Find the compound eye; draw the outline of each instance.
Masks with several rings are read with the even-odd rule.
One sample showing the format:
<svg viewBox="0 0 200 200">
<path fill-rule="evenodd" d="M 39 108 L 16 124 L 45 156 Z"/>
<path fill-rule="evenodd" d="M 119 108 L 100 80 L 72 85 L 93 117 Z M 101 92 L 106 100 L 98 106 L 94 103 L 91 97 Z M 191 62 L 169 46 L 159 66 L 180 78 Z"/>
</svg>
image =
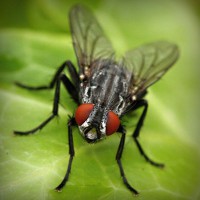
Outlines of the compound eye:
<svg viewBox="0 0 200 200">
<path fill-rule="evenodd" d="M 75 113 L 75 118 L 76 122 L 79 126 L 83 124 L 88 118 L 90 114 L 94 107 L 94 104 L 88 103 L 84 103 L 86 104 L 81 104 L 77 109 Z"/>
<path fill-rule="evenodd" d="M 106 135 L 110 135 L 117 131 L 119 127 L 120 123 L 119 117 L 113 112 L 111 111 L 108 112 L 108 117 L 106 125 Z"/>
</svg>

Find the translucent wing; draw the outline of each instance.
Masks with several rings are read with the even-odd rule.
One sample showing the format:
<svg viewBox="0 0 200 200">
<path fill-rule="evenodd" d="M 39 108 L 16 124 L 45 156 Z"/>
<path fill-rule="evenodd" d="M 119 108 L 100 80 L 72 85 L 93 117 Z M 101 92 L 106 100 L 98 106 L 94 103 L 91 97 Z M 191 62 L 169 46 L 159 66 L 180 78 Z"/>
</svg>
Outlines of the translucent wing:
<svg viewBox="0 0 200 200">
<path fill-rule="evenodd" d="M 112 46 L 110 42 L 106 37 L 103 32 L 99 24 L 91 12 L 91 11 L 82 6 L 78 5 L 77 5 L 71 9 L 69 17 L 70 17 L 70 26 L 72 35 L 73 43 L 77 58 L 79 65 L 80 69 L 86 66 L 90 68 L 95 60 L 98 60 L 99 58 L 103 59 L 110 58 L 114 53 Z"/>
<path fill-rule="evenodd" d="M 179 51 L 177 46 L 174 44 L 168 42 L 162 41 L 159 42 L 151 43 L 132 50 L 127 52 L 124 57 L 123 60 L 124 63 L 127 68 L 132 71 L 133 75 L 132 81 L 133 91 L 134 94 L 140 93 L 160 79 L 166 72 L 176 61 L 179 55 Z"/>
</svg>

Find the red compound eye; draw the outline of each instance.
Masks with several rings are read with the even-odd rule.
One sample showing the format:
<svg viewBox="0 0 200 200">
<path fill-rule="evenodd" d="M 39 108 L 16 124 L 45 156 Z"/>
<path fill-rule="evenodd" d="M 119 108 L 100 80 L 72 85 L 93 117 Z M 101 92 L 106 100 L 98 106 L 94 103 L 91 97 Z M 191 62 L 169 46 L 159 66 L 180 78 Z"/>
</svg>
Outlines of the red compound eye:
<svg viewBox="0 0 200 200">
<path fill-rule="evenodd" d="M 94 104 L 88 103 L 84 103 L 86 104 L 81 104 L 77 109 L 75 113 L 75 118 L 76 122 L 78 125 L 82 125 L 88 118 L 90 114 L 94 107 Z"/>
<path fill-rule="evenodd" d="M 119 117 L 114 113 L 115 112 L 110 111 L 109 110 L 108 117 L 106 125 L 106 135 L 110 135 L 117 131 L 119 127 L 120 123 Z"/>
</svg>

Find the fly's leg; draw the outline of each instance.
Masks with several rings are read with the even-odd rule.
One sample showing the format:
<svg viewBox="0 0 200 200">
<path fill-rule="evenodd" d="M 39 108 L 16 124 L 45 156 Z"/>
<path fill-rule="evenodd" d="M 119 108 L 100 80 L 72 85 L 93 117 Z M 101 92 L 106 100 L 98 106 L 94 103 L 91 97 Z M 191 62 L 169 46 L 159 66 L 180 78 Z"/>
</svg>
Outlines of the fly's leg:
<svg viewBox="0 0 200 200">
<path fill-rule="evenodd" d="M 144 109 L 142 113 L 136 126 L 136 128 L 132 136 L 142 156 L 144 156 L 145 160 L 151 164 L 157 167 L 163 168 L 164 166 L 164 164 L 155 162 L 148 157 L 144 151 L 141 145 L 138 140 L 138 135 L 139 137 L 140 130 L 143 124 L 144 120 L 145 119 L 148 107 L 148 102 L 146 100 L 142 99 L 138 101 L 134 107 L 134 110 L 140 108 L 140 107 L 144 107 Z"/>
<path fill-rule="evenodd" d="M 60 77 L 60 76 L 65 68 L 67 68 L 69 72 L 72 79 L 72 83 L 68 78 L 67 82 L 65 78 L 65 80 L 66 84 L 70 85 L 70 92 L 67 87 L 66 87 L 70 94 L 77 104 L 79 103 L 78 100 L 78 94 L 77 89 L 79 86 L 79 77 L 74 66 L 71 62 L 72 61 L 65 61 L 58 69 L 55 74 L 53 78 L 49 84 L 47 85 L 35 86 L 37 87 L 32 86 L 28 86 L 23 84 L 19 82 L 15 82 L 16 85 L 22 88 L 29 90 L 40 90 L 53 89 L 56 83 L 56 82 Z"/>
<path fill-rule="evenodd" d="M 123 165 L 122 167 L 121 159 L 124 147 L 126 132 L 125 134 L 125 130 L 121 125 L 118 131 L 119 132 L 121 132 L 122 133 L 120 143 L 117 151 L 116 158 L 117 163 L 119 167 L 121 178 L 122 176 L 123 182 L 128 189 L 132 192 L 135 194 L 133 195 L 137 195 L 139 194 L 137 190 L 136 190 L 129 184 L 124 172 Z"/>
<path fill-rule="evenodd" d="M 37 130 L 41 129 L 47 124 L 56 116 L 58 115 L 58 107 L 60 92 L 60 81 L 57 81 L 56 83 L 56 87 L 54 97 L 53 107 L 52 114 L 49 116 L 51 117 L 49 117 L 38 126 L 28 131 L 14 131 L 14 134 L 19 135 L 26 135 L 35 133 Z"/>
<path fill-rule="evenodd" d="M 16 85 L 23 88 L 30 90 L 36 90 L 51 89 L 53 88 L 56 82 L 56 81 L 62 72 L 63 72 L 64 68 L 69 67 L 67 68 L 72 78 L 73 83 L 75 84 L 79 82 L 79 78 L 75 68 L 71 61 L 67 60 L 69 61 L 65 61 L 58 69 L 54 75 L 52 80 L 51 80 L 50 84 L 46 85 L 39 86 L 33 87 L 35 86 L 28 86 L 23 84 L 19 82 L 15 82 Z"/>
<path fill-rule="evenodd" d="M 68 122 L 68 135 L 69 151 L 69 155 L 70 155 L 67 169 L 66 173 L 62 181 L 55 189 L 57 191 L 61 191 L 62 189 L 65 185 L 68 180 L 71 169 L 73 158 L 75 154 L 74 147 L 73 137 L 72 130 L 72 126 L 75 126 L 76 125 L 75 118 L 71 118 Z"/>
<path fill-rule="evenodd" d="M 45 86 L 33 87 L 26 86 L 22 84 L 17 83 L 19 86 L 24 88 L 34 90 L 51 89 L 55 86 L 55 90 L 53 106 L 52 114 L 43 122 L 38 126 L 28 131 L 14 131 L 14 134 L 21 135 L 25 135 L 32 134 L 41 129 L 47 124 L 56 116 L 58 116 L 58 109 L 60 94 L 60 84 L 61 80 L 62 82 L 69 93 L 72 97 L 77 103 L 78 105 L 78 93 L 75 87 L 67 77 L 63 74 L 61 74 L 65 66 L 69 64 L 69 62 L 65 62 L 61 67 L 60 66 L 49 86 Z"/>
</svg>

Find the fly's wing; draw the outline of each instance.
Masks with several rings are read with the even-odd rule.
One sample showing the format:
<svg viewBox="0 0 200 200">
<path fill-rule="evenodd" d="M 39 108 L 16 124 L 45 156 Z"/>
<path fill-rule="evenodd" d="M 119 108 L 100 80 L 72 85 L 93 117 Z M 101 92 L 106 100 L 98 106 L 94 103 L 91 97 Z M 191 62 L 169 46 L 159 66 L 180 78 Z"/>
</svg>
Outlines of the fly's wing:
<svg viewBox="0 0 200 200">
<path fill-rule="evenodd" d="M 94 16 L 91 12 L 91 11 L 82 6 L 78 5 L 77 5 L 71 9 L 69 17 L 70 19 L 70 26 L 72 35 L 73 43 L 76 55 L 80 69 L 83 71 L 84 67 L 88 67 L 88 68 L 92 67 L 92 63 L 97 60 L 100 59 L 106 59 L 111 57 L 114 53 L 112 46 L 110 42 L 106 37 L 103 32 L 99 24 Z"/>
<path fill-rule="evenodd" d="M 174 44 L 168 42 L 162 41 L 158 41 L 160 42 L 156 42 L 141 46 L 141 47 L 128 51 L 125 55 L 123 59 L 124 64 L 128 69 L 132 71 L 133 75 L 132 82 L 132 91 L 133 95 L 138 95 L 146 90 L 146 88 L 150 86 L 160 79 L 166 72 L 176 61 L 179 55 L 179 52 L 178 47 Z"/>
</svg>

